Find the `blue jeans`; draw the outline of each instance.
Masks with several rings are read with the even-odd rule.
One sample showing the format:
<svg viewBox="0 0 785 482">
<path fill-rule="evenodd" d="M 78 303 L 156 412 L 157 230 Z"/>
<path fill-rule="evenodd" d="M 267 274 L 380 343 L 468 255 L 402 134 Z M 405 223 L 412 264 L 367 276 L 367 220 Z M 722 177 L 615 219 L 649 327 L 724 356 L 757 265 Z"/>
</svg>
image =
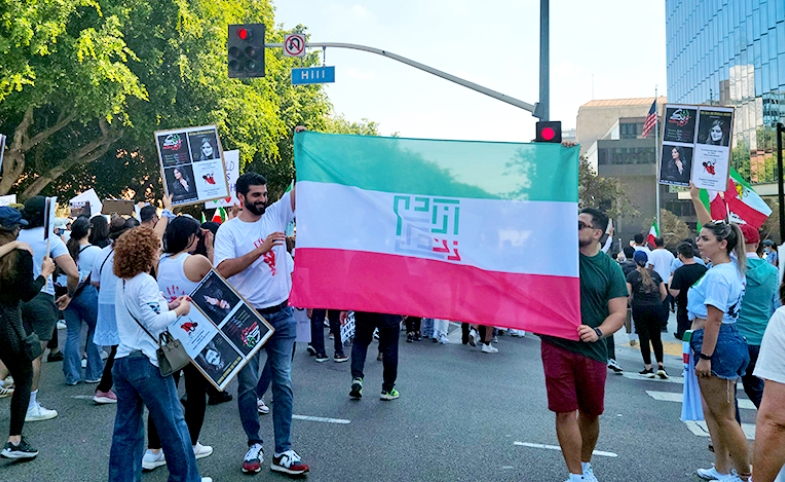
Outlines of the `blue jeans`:
<svg viewBox="0 0 785 482">
<path fill-rule="evenodd" d="M 292 352 L 296 336 L 296 323 L 293 317 L 291 308 L 287 307 L 275 313 L 262 315 L 272 326 L 276 330 L 264 346 L 270 364 L 272 379 L 272 392 L 275 402 L 273 406 L 273 417 L 275 444 L 275 452 L 279 454 L 291 449 L 291 430 L 293 407 L 293 392 L 291 378 Z M 249 361 L 238 374 L 238 406 L 242 425 L 246 433 L 249 446 L 263 442 L 260 432 L 260 425 L 257 407 L 257 393 L 256 389 L 259 379 L 260 350 Z"/>
<path fill-rule="evenodd" d="M 715 348 L 711 358 L 711 373 L 719 378 L 736 381 L 744 375 L 750 360 L 750 354 L 747 344 L 735 324 L 721 324 Z M 699 363 L 704 335 L 704 329 L 699 329 L 694 332 L 691 339 L 691 347 L 695 355 L 695 364 Z"/>
<path fill-rule="evenodd" d="M 169 473 L 168 482 L 201 482 L 182 408 L 174 381 L 172 376 L 162 377 L 158 369 L 140 352 L 135 352 L 126 357 L 116 359 L 112 370 L 114 381 L 114 390 L 118 399 L 109 463 L 109 482 L 140 482 L 142 469 L 141 462 L 144 452 L 144 430 L 143 405 L 148 408 L 149 414 L 158 430 Z"/>
<path fill-rule="evenodd" d="M 93 337 L 97 323 L 98 295 L 97 289 L 93 286 L 86 286 L 70 303 L 64 312 L 65 319 L 67 326 L 67 336 L 64 351 L 63 371 L 65 375 L 66 384 L 73 385 L 82 380 L 80 337 L 83 322 L 87 325 L 88 329 L 86 340 L 87 367 L 85 373 L 85 380 L 100 380 L 102 376 L 103 366 L 99 348 L 93 341 Z"/>
</svg>

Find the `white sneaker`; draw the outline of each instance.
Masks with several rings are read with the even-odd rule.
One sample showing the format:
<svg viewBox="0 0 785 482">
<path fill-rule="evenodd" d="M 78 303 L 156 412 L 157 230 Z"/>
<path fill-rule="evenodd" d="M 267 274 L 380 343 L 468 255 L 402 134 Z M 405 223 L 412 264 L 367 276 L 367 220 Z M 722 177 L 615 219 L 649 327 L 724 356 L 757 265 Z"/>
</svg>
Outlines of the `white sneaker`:
<svg viewBox="0 0 785 482">
<path fill-rule="evenodd" d="M 142 469 L 150 471 L 167 464 L 165 459 L 163 450 L 159 450 L 157 454 L 148 449 L 145 453 L 143 457 L 142 464 Z"/>
<path fill-rule="evenodd" d="M 449 342 L 447 337 L 445 334 L 441 334 L 439 338 L 439 343 L 442 344 L 448 344 Z"/>
<path fill-rule="evenodd" d="M 213 479 L 210 477 L 202 477 L 201 480 L 201 482 L 213 482 Z"/>
<path fill-rule="evenodd" d="M 475 329 L 471 329 L 469 335 L 470 341 L 470 345 L 472 346 L 476 346 L 476 344 L 480 341 L 479 338 L 480 338 L 478 333 Z"/>
<path fill-rule="evenodd" d="M 214 450 L 212 446 L 204 446 L 198 442 L 193 448 L 194 454 L 196 459 L 204 458 L 212 454 Z"/>
<path fill-rule="evenodd" d="M 583 470 L 583 477 L 585 482 L 598 482 L 598 480 L 594 474 L 593 472 L 593 468 L 590 466 Z"/>
<path fill-rule="evenodd" d="M 58 330 L 62 330 L 67 329 L 67 326 L 65 322 L 61 320 L 58 320 L 57 325 L 56 325 Z"/>
<path fill-rule="evenodd" d="M 55 410 L 50 410 L 43 407 L 40 403 L 36 402 L 36 404 L 32 408 L 28 408 L 28 410 L 25 418 L 25 422 L 30 422 L 46 420 L 54 418 L 58 416 L 58 412 Z"/>
<path fill-rule="evenodd" d="M 258 413 L 261 414 L 267 414 L 270 412 L 270 408 L 267 406 L 262 398 L 258 398 L 257 401 L 257 405 Z"/>
<path fill-rule="evenodd" d="M 498 353 L 498 349 L 489 344 L 488 345 L 484 344 L 483 343 L 481 351 L 484 353 L 492 354 L 494 353 Z"/>
<path fill-rule="evenodd" d="M 708 469 L 700 469 L 702 468 L 697 469 L 697 474 L 701 479 L 710 481 L 713 480 L 720 480 L 728 477 L 732 474 L 722 474 L 718 472 L 712 463 L 712 467 Z"/>
</svg>

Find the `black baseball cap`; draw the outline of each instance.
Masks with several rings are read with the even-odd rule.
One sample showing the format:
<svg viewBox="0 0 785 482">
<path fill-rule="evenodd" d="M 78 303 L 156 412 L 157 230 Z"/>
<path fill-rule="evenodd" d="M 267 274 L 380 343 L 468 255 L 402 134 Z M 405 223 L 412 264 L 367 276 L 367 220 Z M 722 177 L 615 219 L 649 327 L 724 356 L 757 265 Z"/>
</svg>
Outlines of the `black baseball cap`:
<svg viewBox="0 0 785 482">
<path fill-rule="evenodd" d="M 19 210 L 6 206 L 2 206 L 0 209 L 0 226 L 6 229 L 12 229 L 17 226 L 25 226 L 29 223 L 23 218 Z"/>
</svg>

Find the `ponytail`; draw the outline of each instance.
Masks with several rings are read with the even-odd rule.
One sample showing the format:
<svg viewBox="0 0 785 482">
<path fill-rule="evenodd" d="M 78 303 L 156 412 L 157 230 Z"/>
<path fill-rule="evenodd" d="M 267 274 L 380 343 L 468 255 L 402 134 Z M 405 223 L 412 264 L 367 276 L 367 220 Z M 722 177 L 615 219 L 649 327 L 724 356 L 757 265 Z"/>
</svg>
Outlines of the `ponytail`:
<svg viewBox="0 0 785 482">
<path fill-rule="evenodd" d="M 648 268 L 640 266 L 639 265 L 638 270 L 641 274 L 642 279 L 642 283 L 646 292 L 652 291 L 658 288 L 657 287 L 650 273 Z"/>
<path fill-rule="evenodd" d="M 732 250 L 735 254 L 737 258 L 737 264 L 739 272 L 744 277 L 746 270 L 746 248 L 743 234 L 739 226 L 735 223 L 731 223 L 732 231 L 736 238 L 735 246 L 731 246 L 731 236 L 728 237 L 729 250 Z"/>
</svg>

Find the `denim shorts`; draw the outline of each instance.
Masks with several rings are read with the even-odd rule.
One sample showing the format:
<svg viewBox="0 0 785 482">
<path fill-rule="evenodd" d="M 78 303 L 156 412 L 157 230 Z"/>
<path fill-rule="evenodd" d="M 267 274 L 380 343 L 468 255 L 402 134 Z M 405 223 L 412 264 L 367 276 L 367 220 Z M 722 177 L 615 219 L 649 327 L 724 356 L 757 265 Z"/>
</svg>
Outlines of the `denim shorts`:
<svg viewBox="0 0 785 482">
<path fill-rule="evenodd" d="M 736 380 L 745 374 L 750 360 L 747 343 L 739 332 L 735 324 L 721 324 L 715 349 L 711 359 L 711 373 L 719 378 L 730 380 Z M 694 354 L 695 364 L 699 363 L 704 337 L 704 328 L 693 332 L 690 344 Z"/>
</svg>

